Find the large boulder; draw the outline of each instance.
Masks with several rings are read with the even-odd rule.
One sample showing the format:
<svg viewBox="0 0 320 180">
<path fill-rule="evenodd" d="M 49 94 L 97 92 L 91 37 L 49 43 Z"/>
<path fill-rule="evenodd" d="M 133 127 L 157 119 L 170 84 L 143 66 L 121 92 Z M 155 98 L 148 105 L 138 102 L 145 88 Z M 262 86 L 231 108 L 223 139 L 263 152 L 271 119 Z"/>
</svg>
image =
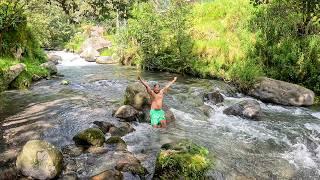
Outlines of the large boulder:
<svg viewBox="0 0 320 180">
<path fill-rule="evenodd" d="M 56 65 L 52 62 L 51 61 L 41 64 L 41 68 L 42 67 L 48 70 L 50 74 L 57 74 L 58 71 Z"/>
<path fill-rule="evenodd" d="M 50 53 L 48 54 L 47 55 L 48 58 L 46 59 L 50 62 L 52 62 L 56 65 L 59 64 L 60 61 L 62 61 L 62 57 L 58 55 Z"/>
<path fill-rule="evenodd" d="M 80 57 L 84 58 L 86 61 L 91 62 L 95 62 L 97 57 L 99 56 L 99 52 L 95 49 L 92 47 L 86 47 L 88 48 L 84 49 L 80 55 Z"/>
<path fill-rule="evenodd" d="M 124 119 L 128 121 L 132 121 L 136 120 L 137 117 L 139 113 L 135 108 L 129 105 L 125 105 L 121 106 L 115 113 L 114 116 L 117 118 Z"/>
<path fill-rule="evenodd" d="M 212 165 L 209 159 L 209 153 L 207 149 L 191 142 L 186 140 L 182 140 L 175 143 L 164 144 L 161 148 L 160 152 L 157 158 L 155 171 L 154 178 L 157 179 L 205 179 L 204 177 L 206 173 Z"/>
<path fill-rule="evenodd" d="M 314 92 L 308 89 L 298 85 L 289 83 L 287 82 L 276 80 L 270 78 L 262 77 L 257 82 L 253 87 L 248 93 L 249 95 L 259 99 L 265 102 L 269 102 L 283 105 L 294 106 L 309 106 L 313 104 L 315 95 Z"/>
<path fill-rule="evenodd" d="M 96 63 L 99 64 L 113 64 L 117 63 L 116 60 L 115 62 L 111 56 L 99 56 L 98 58 L 97 56 Z"/>
<path fill-rule="evenodd" d="M 76 145 L 81 146 L 102 146 L 105 141 L 104 133 L 99 129 L 97 128 L 89 128 L 79 133 L 73 137 L 74 142 L 75 140 Z"/>
<path fill-rule="evenodd" d="M 53 179 L 61 173 L 63 164 L 63 157 L 61 152 L 51 144 L 47 142 L 39 140 L 31 140 L 26 143 L 17 158 L 16 163 L 17 168 L 23 175 L 37 179 Z"/>
<path fill-rule="evenodd" d="M 4 77 L 6 84 L 8 85 L 15 79 L 20 75 L 20 73 L 24 71 L 26 67 L 26 65 L 22 63 L 20 63 L 9 67 L 9 69 L 5 72 Z"/>
<path fill-rule="evenodd" d="M 224 101 L 224 97 L 222 95 L 219 91 L 213 91 L 215 92 L 211 92 L 204 95 L 204 101 L 207 101 L 214 104 L 222 103 Z"/>
<path fill-rule="evenodd" d="M 108 48 L 112 46 L 112 43 L 109 41 L 108 41 L 102 37 L 100 36 L 94 36 L 96 37 L 91 37 L 86 40 L 85 41 L 82 45 L 82 48 L 81 46 L 82 51 L 87 50 L 85 49 L 91 48 L 97 51 L 102 50 L 100 49 Z"/>
<path fill-rule="evenodd" d="M 260 105 L 257 101 L 253 100 L 244 100 L 229 107 L 223 111 L 224 114 L 229 115 L 239 116 L 252 119 L 258 118 L 261 114 L 261 109 Z"/>
<path fill-rule="evenodd" d="M 139 110 L 143 109 L 144 106 L 149 104 L 150 98 L 149 94 L 147 93 L 146 89 L 141 83 L 137 82 L 135 83 L 133 83 L 128 86 L 125 91 L 124 104 L 126 105 L 130 105 Z"/>
</svg>

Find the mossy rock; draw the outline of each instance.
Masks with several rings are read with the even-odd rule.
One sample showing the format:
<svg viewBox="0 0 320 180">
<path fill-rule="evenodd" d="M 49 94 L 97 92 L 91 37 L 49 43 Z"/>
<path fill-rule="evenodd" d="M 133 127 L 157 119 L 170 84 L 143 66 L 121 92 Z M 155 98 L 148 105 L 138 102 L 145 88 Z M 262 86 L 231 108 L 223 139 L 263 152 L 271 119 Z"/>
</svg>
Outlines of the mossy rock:
<svg viewBox="0 0 320 180">
<path fill-rule="evenodd" d="M 122 138 L 118 136 L 113 136 L 109 138 L 106 142 L 106 144 L 108 144 L 114 146 L 115 150 L 120 151 L 125 151 L 127 148 L 127 146 L 124 140 L 120 139 Z"/>
<path fill-rule="evenodd" d="M 62 170 L 63 162 L 63 157 L 61 152 L 51 144 L 45 141 L 37 140 L 31 140 L 26 143 L 17 158 L 16 162 L 16 166 L 18 170 L 22 172 L 23 175 L 31 177 L 37 179 L 52 179 L 60 174 Z"/>
<path fill-rule="evenodd" d="M 102 146 L 105 141 L 104 133 L 99 129 L 97 128 L 89 128 L 79 133 L 75 136 L 74 136 L 73 140 L 75 141 L 76 145 L 83 146 Z"/>
<path fill-rule="evenodd" d="M 154 174 L 155 179 L 179 179 L 183 177 L 191 179 L 203 179 L 206 173 L 212 165 L 212 162 L 208 159 L 209 152 L 206 148 L 195 144 L 189 141 L 184 140 L 177 143 L 172 143 L 163 145 L 157 158 L 156 164 L 155 175 Z"/>
</svg>

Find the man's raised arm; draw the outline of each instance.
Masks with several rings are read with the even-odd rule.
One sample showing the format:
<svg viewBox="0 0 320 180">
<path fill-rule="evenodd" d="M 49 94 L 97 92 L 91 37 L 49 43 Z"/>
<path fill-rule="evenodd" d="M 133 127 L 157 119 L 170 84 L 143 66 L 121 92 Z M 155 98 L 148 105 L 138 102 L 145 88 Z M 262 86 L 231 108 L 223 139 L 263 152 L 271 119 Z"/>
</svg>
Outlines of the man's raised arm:
<svg viewBox="0 0 320 180">
<path fill-rule="evenodd" d="M 153 92 L 150 87 L 145 80 L 143 80 L 139 75 L 138 79 L 146 88 L 148 93 L 151 95 L 153 95 Z"/>
<path fill-rule="evenodd" d="M 166 93 L 171 85 L 176 82 L 177 78 L 178 77 L 174 77 L 174 79 L 165 86 L 162 90 L 162 91 Z"/>
</svg>

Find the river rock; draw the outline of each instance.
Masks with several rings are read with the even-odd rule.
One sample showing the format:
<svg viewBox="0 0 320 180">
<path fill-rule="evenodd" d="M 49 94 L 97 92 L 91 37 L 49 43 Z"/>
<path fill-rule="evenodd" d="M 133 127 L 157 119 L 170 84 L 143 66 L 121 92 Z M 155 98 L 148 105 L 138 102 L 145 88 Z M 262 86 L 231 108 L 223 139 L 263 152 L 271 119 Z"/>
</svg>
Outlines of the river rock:
<svg viewBox="0 0 320 180">
<path fill-rule="evenodd" d="M 96 128 L 89 128 L 79 133 L 73 137 L 73 139 L 78 146 L 102 146 L 105 140 L 104 134 L 103 133 L 100 129 Z"/>
<path fill-rule="evenodd" d="M 118 127 L 111 127 L 109 131 L 109 132 L 111 135 L 112 136 L 117 136 L 121 137 L 126 135 L 130 133 L 135 131 L 135 129 L 128 123 L 125 124 L 125 125 Z"/>
<path fill-rule="evenodd" d="M 209 101 L 211 103 L 215 104 L 222 103 L 224 101 L 224 97 L 222 96 L 220 92 L 216 91 L 212 92 L 211 92 L 204 95 L 204 101 Z"/>
<path fill-rule="evenodd" d="M 115 148 L 116 151 L 125 151 L 127 148 L 127 146 L 124 140 L 120 139 L 122 138 L 118 136 L 111 136 L 106 142 L 106 144 L 110 145 Z"/>
<path fill-rule="evenodd" d="M 20 73 L 24 71 L 26 67 L 26 65 L 22 63 L 21 63 L 14 65 L 9 67 L 9 68 L 7 72 L 6 71 L 4 75 L 6 83 L 7 84 L 9 84 L 20 75 Z"/>
<path fill-rule="evenodd" d="M 80 57 L 84 58 L 86 61 L 91 62 L 95 62 L 97 57 L 99 56 L 99 52 L 93 48 L 91 47 L 87 47 L 89 48 L 84 49 L 80 55 Z"/>
<path fill-rule="evenodd" d="M 269 102 L 278 104 L 282 105 L 293 106 L 309 106 L 313 104 L 315 95 L 314 92 L 308 89 L 298 85 L 286 82 L 273 79 L 264 77 L 261 77 L 253 87 L 248 93 L 249 95 L 259 99 L 265 102 Z"/>
<path fill-rule="evenodd" d="M 114 127 L 114 125 L 108 122 L 98 121 L 94 121 L 94 124 L 98 126 L 101 131 L 105 134 L 108 133 L 111 127 Z"/>
<path fill-rule="evenodd" d="M 129 105 L 123 105 L 125 106 L 121 106 L 115 113 L 114 116 L 117 118 L 124 119 L 128 121 L 132 121 L 136 120 L 137 116 L 139 113 L 135 108 Z"/>
<path fill-rule="evenodd" d="M 109 41 L 108 41 L 101 36 L 94 36 L 96 37 L 91 37 L 85 40 L 85 41 L 82 45 L 81 50 L 82 48 L 82 52 L 83 52 L 88 49 L 89 49 L 93 48 L 91 49 L 98 51 L 102 49 L 111 47 L 112 45 L 113 44 Z"/>
<path fill-rule="evenodd" d="M 70 84 L 71 82 L 68 80 L 63 80 L 59 83 L 62 85 L 66 85 L 65 86 Z"/>
<path fill-rule="evenodd" d="M 143 107 L 149 103 L 150 97 L 146 90 L 146 89 L 141 83 L 137 82 L 129 85 L 128 86 L 125 91 L 124 104 L 126 105 L 130 105 L 139 110 L 143 109 Z"/>
<path fill-rule="evenodd" d="M 51 75 L 53 74 L 57 74 L 58 71 L 56 65 L 52 62 L 47 62 L 42 64 L 41 63 L 41 67 L 42 67 L 48 70 Z"/>
<path fill-rule="evenodd" d="M 73 144 L 72 145 L 68 145 L 63 147 L 62 149 L 62 153 L 65 155 L 68 155 L 74 157 L 80 156 L 80 155 L 86 150 L 82 147 L 77 146 Z"/>
<path fill-rule="evenodd" d="M 111 56 L 99 56 L 98 58 L 97 56 L 96 63 L 99 64 L 113 64 L 117 62 L 113 61 L 113 60 Z"/>
<path fill-rule="evenodd" d="M 50 62 L 52 62 L 56 65 L 59 64 L 60 61 L 62 61 L 62 57 L 58 55 L 49 53 L 50 54 L 47 54 L 48 59 L 46 59 Z"/>
<path fill-rule="evenodd" d="M 229 107 L 223 111 L 224 114 L 229 115 L 241 116 L 247 118 L 254 119 L 261 115 L 261 109 L 260 105 L 257 101 L 253 100 L 244 100 Z"/>
<path fill-rule="evenodd" d="M 164 144 L 161 149 L 157 157 L 154 178 L 157 179 L 203 179 L 207 171 L 211 165 L 209 158 L 209 151 L 205 148 L 186 140 L 183 140 L 173 143 Z"/>
<path fill-rule="evenodd" d="M 123 176 L 121 172 L 116 170 L 109 170 L 105 171 L 99 174 L 92 177 L 91 176 L 91 180 L 123 180 Z"/>
<path fill-rule="evenodd" d="M 143 177 L 144 176 L 148 173 L 146 169 L 142 166 L 140 162 L 132 153 L 128 152 L 120 152 L 121 154 L 120 159 L 116 162 L 116 166 L 115 169 L 122 172 L 129 172 L 133 174 L 138 175 Z"/>
<path fill-rule="evenodd" d="M 31 177 L 37 179 L 52 179 L 60 174 L 62 170 L 63 162 L 63 157 L 61 152 L 51 144 L 47 142 L 39 140 L 31 140 L 24 145 L 22 150 L 18 156 L 16 162 L 16 167 L 23 175 Z"/>
</svg>

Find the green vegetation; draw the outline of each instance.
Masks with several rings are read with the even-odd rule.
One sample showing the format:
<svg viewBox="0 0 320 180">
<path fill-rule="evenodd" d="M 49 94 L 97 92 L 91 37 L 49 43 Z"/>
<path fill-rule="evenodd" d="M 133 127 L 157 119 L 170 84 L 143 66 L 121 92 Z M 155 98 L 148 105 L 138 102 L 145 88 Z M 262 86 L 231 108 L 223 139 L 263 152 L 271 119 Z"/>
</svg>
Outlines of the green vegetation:
<svg viewBox="0 0 320 180">
<path fill-rule="evenodd" d="M 203 179 L 207 170 L 212 166 L 212 162 L 208 159 L 208 150 L 205 148 L 197 145 L 189 141 L 181 141 L 176 144 L 167 144 L 163 145 L 161 150 L 158 156 L 156 164 L 155 177 L 162 179 L 179 179 L 183 177 L 190 179 Z"/>
</svg>

